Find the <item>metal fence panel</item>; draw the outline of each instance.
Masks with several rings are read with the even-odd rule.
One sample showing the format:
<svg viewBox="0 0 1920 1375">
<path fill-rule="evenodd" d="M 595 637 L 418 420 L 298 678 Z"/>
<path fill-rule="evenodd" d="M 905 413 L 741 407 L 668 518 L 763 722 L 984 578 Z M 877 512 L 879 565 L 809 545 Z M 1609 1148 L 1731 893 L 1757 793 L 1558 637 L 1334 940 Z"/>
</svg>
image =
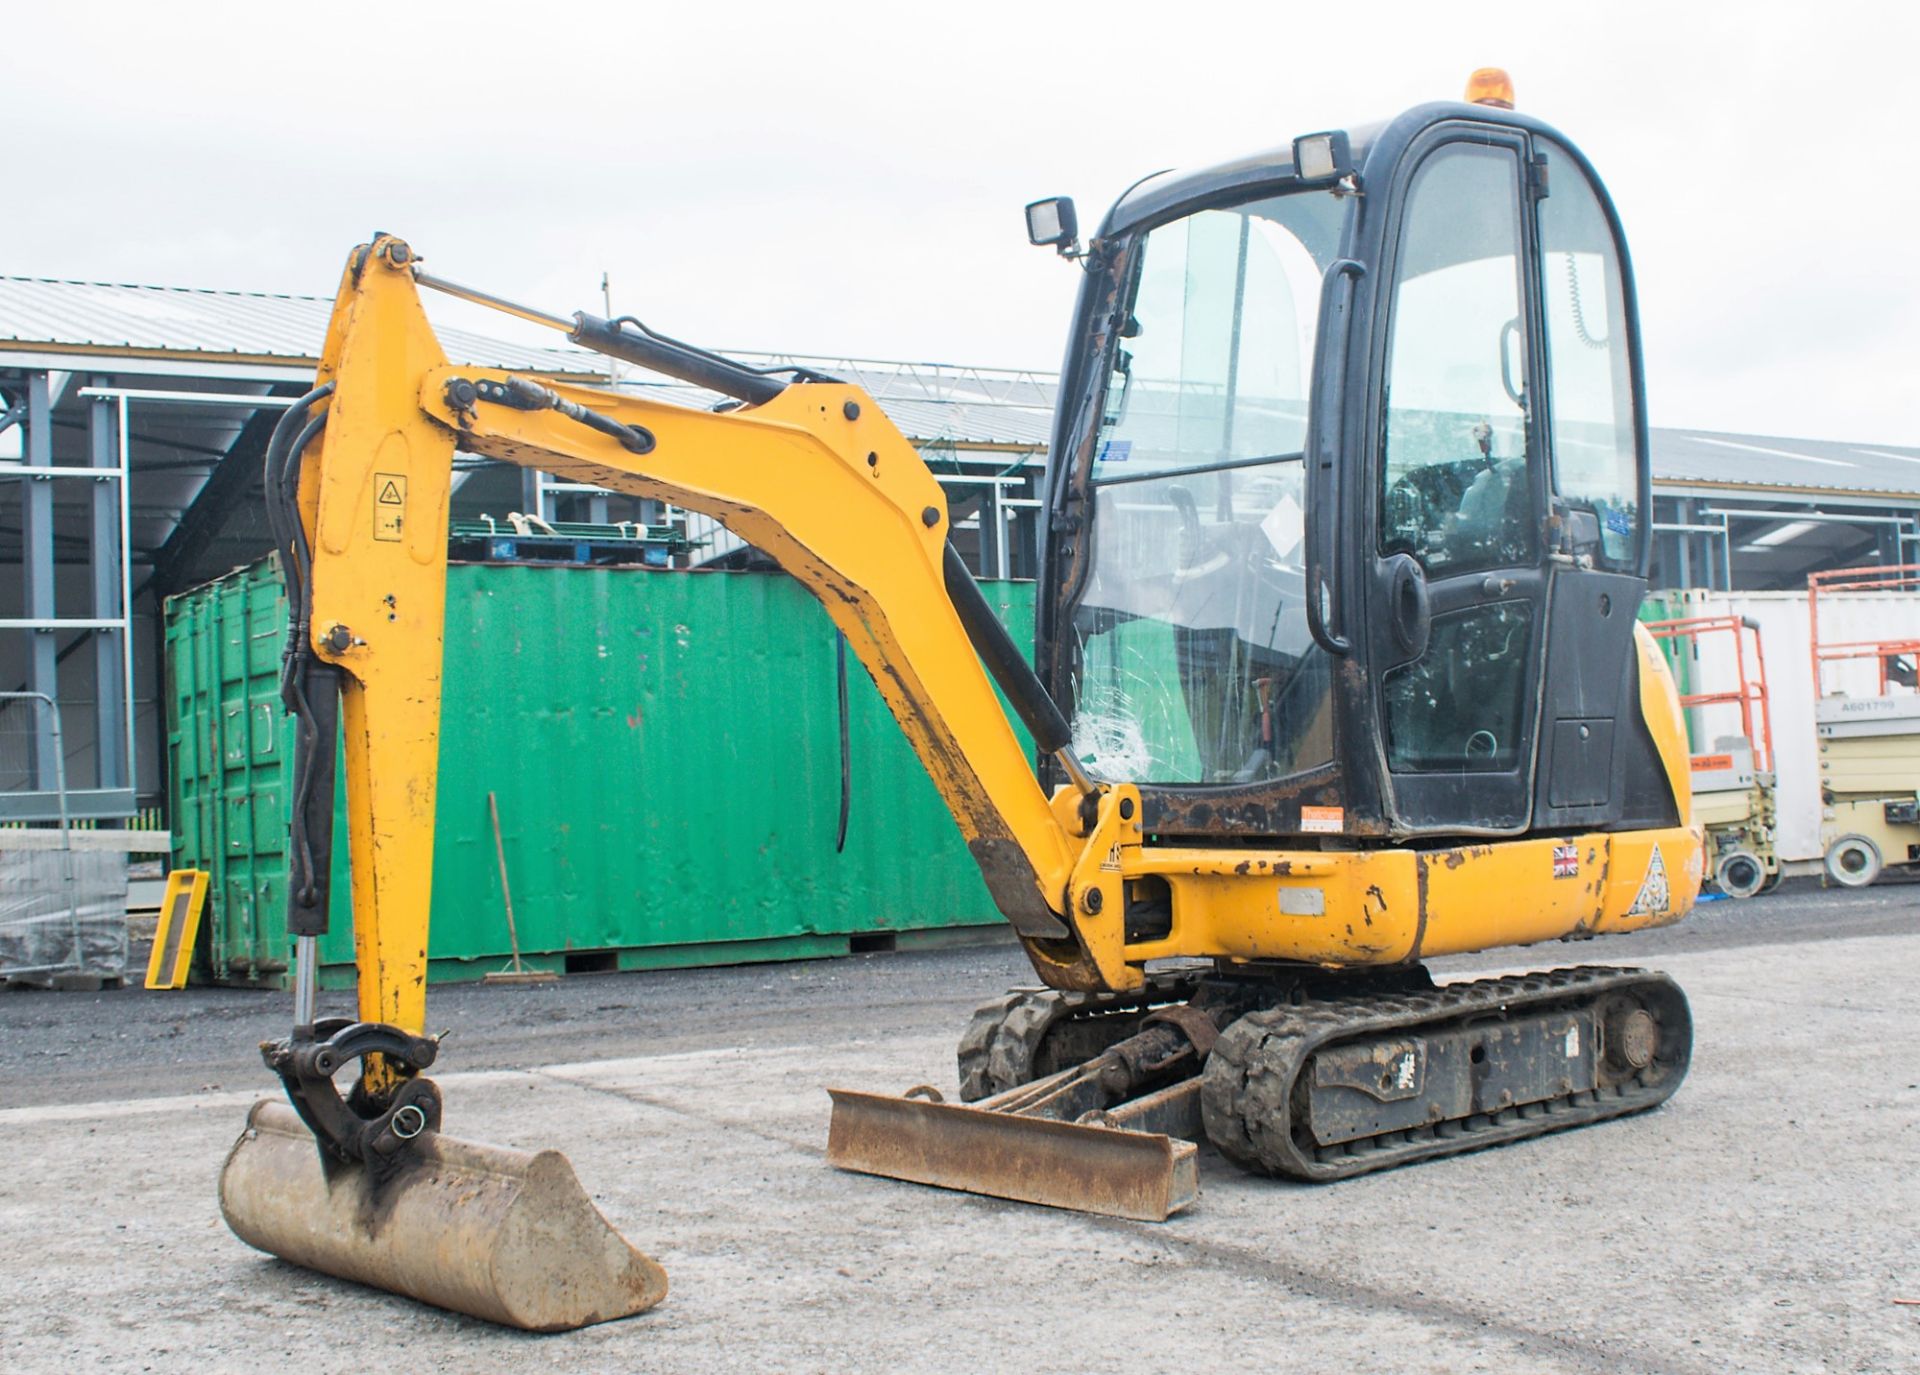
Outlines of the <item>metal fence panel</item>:
<svg viewBox="0 0 1920 1375">
<path fill-rule="evenodd" d="M 48 985 L 67 980 L 121 980 L 128 954 L 126 854 L 106 851 L 74 851 L 60 708 L 48 695 L 31 692 L 0 693 L 0 779 L 16 775 L 32 782 L 37 794 L 46 798 L 59 829 L 0 829 L 0 981 Z M 51 791 L 37 785 L 52 782 Z"/>
</svg>

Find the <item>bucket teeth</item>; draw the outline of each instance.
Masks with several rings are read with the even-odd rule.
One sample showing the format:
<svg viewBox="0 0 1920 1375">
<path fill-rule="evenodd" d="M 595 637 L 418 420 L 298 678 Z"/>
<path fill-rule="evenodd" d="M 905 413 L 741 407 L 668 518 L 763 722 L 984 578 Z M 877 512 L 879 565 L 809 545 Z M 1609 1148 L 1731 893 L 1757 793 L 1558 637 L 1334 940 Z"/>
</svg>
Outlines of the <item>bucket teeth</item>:
<svg viewBox="0 0 1920 1375">
<path fill-rule="evenodd" d="M 827 1160 L 838 1168 L 1023 1202 L 1144 1221 L 1161 1221 L 1193 1201 L 1198 1191 L 1195 1144 L 1162 1134 L 1071 1122 L 979 1107 L 829 1088 L 833 1103 Z"/>
<path fill-rule="evenodd" d="M 566 1157 L 556 1150 L 533 1153 L 427 1133 L 413 1143 L 414 1162 L 377 1187 L 361 1166 L 323 1170 L 313 1136 L 287 1106 L 265 1099 L 255 1104 L 221 1174 L 219 1199 L 228 1226 L 246 1244 L 290 1262 L 503 1325 L 535 1331 L 560 1331 L 634 1315 L 653 1307 L 667 1295 L 666 1272 L 614 1230 L 586 1195 Z"/>
</svg>

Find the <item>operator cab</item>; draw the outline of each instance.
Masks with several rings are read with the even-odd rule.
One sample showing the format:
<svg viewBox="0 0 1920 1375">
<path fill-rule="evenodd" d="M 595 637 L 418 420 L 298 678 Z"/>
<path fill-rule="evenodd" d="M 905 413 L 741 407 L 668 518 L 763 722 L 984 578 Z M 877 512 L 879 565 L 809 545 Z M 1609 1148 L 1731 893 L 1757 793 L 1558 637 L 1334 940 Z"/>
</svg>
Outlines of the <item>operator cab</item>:
<svg viewBox="0 0 1920 1375">
<path fill-rule="evenodd" d="M 1151 176 L 1124 195 L 1082 249 L 1070 201 L 1029 206 L 1029 236 L 1083 261 L 1086 271 L 1062 382 L 1049 473 L 1037 666 L 1071 721 L 1073 753 L 1094 779 L 1140 784 L 1148 835 L 1277 837 L 1484 834 L 1671 821 L 1671 801 L 1635 780 L 1661 777 L 1635 703 L 1633 624 L 1647 564 L 1648 473 L 1636 318 L 1628 258 L 1608 196 L 1582 155 L 1548 126 L 1485 103 L 1423 105 L 1382 126 L 1299 138 L 1290 147 L 1197 172 Z"/>
</svg>

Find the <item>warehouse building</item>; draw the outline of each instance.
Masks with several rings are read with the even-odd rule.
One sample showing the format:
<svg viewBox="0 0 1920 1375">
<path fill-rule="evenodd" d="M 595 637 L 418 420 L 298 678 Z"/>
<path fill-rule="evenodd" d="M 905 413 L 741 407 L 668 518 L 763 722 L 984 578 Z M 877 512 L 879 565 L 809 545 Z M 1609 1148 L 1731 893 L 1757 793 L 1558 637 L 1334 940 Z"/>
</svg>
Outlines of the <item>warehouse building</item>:
<svg viewBox="0 0 1920 1375">
<path fill-rule="evenodd" d="M 0 597 L 13 614 L 0 616 L 0 686 L 58 700 L 64 743 L 54 751 L 45 713 L 0 701 L 0 820 L 48 815 L 62 755 L 70 804 L 79 816 L 165 820 L 160 606 L 165 599 L 260 558 L 271 546 L 259 494 L 260 456 L 280 409 L 310 385 L 331 299 L 18 278 L 0 278 Z M 1750 591 L 1798 589 L 1811 569 L 1920 557 L 1920 448 L 1655 429 L 1655 586 Z M 1056 379 L 1043 372 L 740 353 L 759 365 L 801 363 L 865 386 L 926 457 L 953 501 L 956 541 L 984 576 L 1031 577 L 1035 515 Z M 458 472 L 453 518 L 479 529 L 513 532 L 512 514 L 533 514 L 553 526 L 673 527 L 671 560 L 683 566 L 740 563 L 751 554 L 703 518 L 474 459 Z M 521 345 L 445 327 L 440 338 L 456 360 L 697 402 L 693 389 L 621 370 L 582 350 Z"/>
</svg>

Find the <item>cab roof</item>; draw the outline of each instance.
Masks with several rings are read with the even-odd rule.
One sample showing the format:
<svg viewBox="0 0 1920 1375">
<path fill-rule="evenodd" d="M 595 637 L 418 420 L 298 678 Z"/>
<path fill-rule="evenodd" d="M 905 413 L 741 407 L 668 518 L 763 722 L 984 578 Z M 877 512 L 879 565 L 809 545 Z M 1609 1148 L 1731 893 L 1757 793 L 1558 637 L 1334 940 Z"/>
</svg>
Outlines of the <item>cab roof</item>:
<svg viewBox="0 0 1920 1375">
<path fill-rule="evenodd" d="M 1098 234 L 1103 238 L 1152 224 L 1173 213 L 1242 199 L 1246 191 L 1286 181 L 1294 174 L 1292 142 L 1225 162 L 1199 168 L 1166 170 L 1147 176 L 1123 193 L 1104 218 Z M 1517 128 L 1548 135 L 1571 147 L 1566 137 L 1536 119 L 1497 107 L 1444 100 L 1415 106 L 1390 120 L 1370 123 L 1347 130 L 1353 165 L 1360 170 L 1363 183 L 1389 165 L 1422 130 L 1447 120 L 1468 120 Z"/>
</svg>

